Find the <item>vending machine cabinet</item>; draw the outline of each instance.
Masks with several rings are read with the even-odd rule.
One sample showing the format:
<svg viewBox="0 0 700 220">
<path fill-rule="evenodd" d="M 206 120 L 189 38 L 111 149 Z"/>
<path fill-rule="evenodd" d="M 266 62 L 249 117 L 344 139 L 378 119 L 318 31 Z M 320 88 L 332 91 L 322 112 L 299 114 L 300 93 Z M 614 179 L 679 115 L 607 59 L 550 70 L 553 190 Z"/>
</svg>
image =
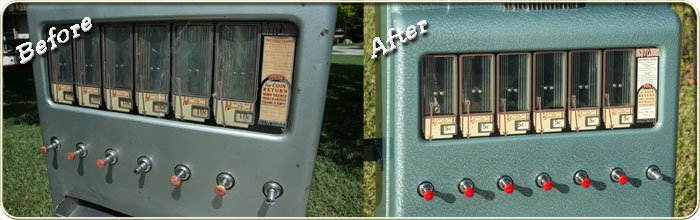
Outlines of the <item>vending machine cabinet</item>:
<svg viewBox="0 0 700 220">
<path fill-rule="evenodd" d="M 388 35 L 424 20 L 427 32 L 408 44 L 393 38 L 397 47 L 393 52 L 376 57 L 381 67 L 378 77 L 378 133 L 381 143 L 377 180 L 377 216 L 423 217 L 446 216 L 615 217 L 669 217 L 673 215 L 679 70 L 679 50 L 681 29 L 677 15 L 668 4 L 525 3 L 483 4 L 390 4 L 379 5 L 378 30 L 385 46 Z"/>
<path fill-rule="evenodd" d="M 335 4 L 262 4 L 214 3 L 192 4 L 58 4 L 30 3 L 27 12 L 31 39 L 46 39 L 49 27 L 63 28 L 89 17 L 93 27 L 77 40 L 73 39 L 44 55 L 34 55 L 33 64 L 44 152 L 55 215 L 63 216 L 305 216 L 306 208 L 323 117 L 336 13 Z M 235 109 L 216 112 L 215 107 Z M 231 107 L 237 100 L 244 104 Z"/>
</svg>

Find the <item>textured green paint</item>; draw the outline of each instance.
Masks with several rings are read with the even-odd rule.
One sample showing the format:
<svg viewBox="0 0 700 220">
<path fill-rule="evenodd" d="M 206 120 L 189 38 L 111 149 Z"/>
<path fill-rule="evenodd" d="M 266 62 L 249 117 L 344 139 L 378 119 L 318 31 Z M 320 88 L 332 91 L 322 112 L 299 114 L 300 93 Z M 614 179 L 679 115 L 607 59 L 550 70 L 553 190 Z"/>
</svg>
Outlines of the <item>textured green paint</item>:
<svg viewBox="0 0 700 220">
<path fill-rule="evenodd" d="M 675 167 L 680 35 L 681 30 L 677 16 L 668 5 L 630 4 L 619 5 L 605 4 L 587 4 L 584 8 L 564 10 L 526 11 L 504 11 L 501 4 L 386 4 L 380 9 L 381 32 L 391 27 L 401 30 L 420 20 L 427 20 L 429 33 L 408 44 L 397 43 L 399 48 L 390 55 L 380 57 L 382 72 L 380 85 L 382 102 L 379 117 L 382 128 L 383 148 L 379 187 L 377 216 L 673 216 L 673 180 Z M 614 48 L 631 48 L 636 47 L 657 47 L 662 51 L 659 66 L 659 110 L 658 123 L 652 128 L 623 129 L 479 138 L 426 141 L 421 138 L 419 104 L 419 61 L 423 55 L 433 54 Z M 421 181 L 431 181 L 436 187 L 436 198 L 428 203 L 416 194 L 416 188 Z M 464 177 L 471 178 L 479 189 L 474 197 L 467 199 L 457 191 L 457 183 Z M 513 194 L 507 195 L 497 189 L 496 182 L 500 175 L 510 175 L 518 186 Z M 544 171 L 553 177 L 555 188 L 547 193 L 535 185 L 535 176 Z M 594 183 L 589 189 L 583 189 L 572 182 L 572 175 L 578 170 L 586 170 Z M 609 172 L 614 167 L 622 167 L 630 178 L 629 184 L 622 186 L 610 181 Z M 664 181 L 649 181 L 644 176 L 645 167 L 653 164 L 659 166 L 668 179 Z"/>
</svg>

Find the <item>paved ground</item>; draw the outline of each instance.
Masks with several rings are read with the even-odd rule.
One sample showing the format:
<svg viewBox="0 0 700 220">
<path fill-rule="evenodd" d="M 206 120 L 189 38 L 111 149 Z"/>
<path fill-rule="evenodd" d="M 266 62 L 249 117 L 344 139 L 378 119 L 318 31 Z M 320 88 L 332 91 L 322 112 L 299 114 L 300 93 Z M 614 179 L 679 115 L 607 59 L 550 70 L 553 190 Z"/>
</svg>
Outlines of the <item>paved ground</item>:
<svg viewBox="0 0 700 220">
<path fill-rule="evenodd" d="M 353 55 L 362 56 L 363 54 L 362 46 L 333 46 L 333 49 L 332 54 L 335 55 Z"/>
</svg>

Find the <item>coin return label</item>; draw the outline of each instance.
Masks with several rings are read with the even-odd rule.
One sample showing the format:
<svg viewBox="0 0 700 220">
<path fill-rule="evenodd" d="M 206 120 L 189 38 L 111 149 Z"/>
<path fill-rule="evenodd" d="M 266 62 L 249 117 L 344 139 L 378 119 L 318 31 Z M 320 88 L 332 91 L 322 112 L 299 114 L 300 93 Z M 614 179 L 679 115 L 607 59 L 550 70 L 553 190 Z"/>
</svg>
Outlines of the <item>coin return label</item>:
<svg viewBox="0 0 700 220">
<path fill-rule="evenodd" d="M 643 49 L 637 49 L 636 53 L 637 61 L 637 122 L 655 122 L 657 113 L 658 74 L 659 60 L 659 49 L 655 48 L 647 48 Z"/>
</svg>

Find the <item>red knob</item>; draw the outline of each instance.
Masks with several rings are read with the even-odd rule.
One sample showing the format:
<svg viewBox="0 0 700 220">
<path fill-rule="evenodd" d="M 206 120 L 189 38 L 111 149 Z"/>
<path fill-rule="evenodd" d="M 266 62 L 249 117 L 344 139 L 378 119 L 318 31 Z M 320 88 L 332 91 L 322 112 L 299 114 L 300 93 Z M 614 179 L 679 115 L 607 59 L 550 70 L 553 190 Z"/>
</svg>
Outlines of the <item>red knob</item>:
<svg viewBox="0 0 700 220">
<path fill-rule="evenodd" d="M 584 188 L 588 188 L 590 186 L 591 182 L 589 178 L 588 177 L 584 178 L 581 182 L 581 186 Z"/>
<path fill-rule="evenodd" d="M 96 162 L 98 168 L 100 169 L 104 169 L 106 166 L 106 162 L 104 160 L 100 159 L 99 158 Z"/>
<path fill-rule="evenodd" d="M 226 189 L 223 185 L 216 185 L 214 189 L 215 194 L 220 197 L 225 195 L 227 190 Z"/>
<path fill-rule="evenodd" d="M 613 182 L 617 182 L 621 185 L 625 185 L 628 181 L 628 178 L 622 168 L 617 167 L 611 170 L 611 179 Z"/>
<path fill-rule="evenodd" d="M 434 197 L 434 192 L 432 190 L 428 190 L 424 192 L 423 198 L 427 201 L 431 201 Z"/>
<path fill-rule="evenodd" d="M 506 184 L 504 188 L 504 192 L 507 194 L 512 194 L 514 191 L 514 185 L 511 183 L 507 183 L 509 184 Z"/>
<path fill-rule="evenodd" d="M 464 194 L 465 196 L 469 198 L 473 197 L 474 193 L 474 191 L 473 187 L 469 187 L 465 189 Z"/>
<path fill-rule="evenodd" d="M 41 146 L 40 148 L 40 152 L 43 154 L 47 154 L 48 150 L 49 149 L 45 146 Z"/>
<path fill-rule="evenodd" d="M 170 182 L 172 186 L 178 187 L 181 183 L 181 181 L 179 177 L 175 176 L 171 176 L 170 178 Z"/>
<path fill-rule="evenodd" d="M 628 177 L 627 176 L 623 174 L 622 176 L 621 174 L 618 181 L 620 185 L 625 185 L 627 183 L 628 179 Z"/>
<path fill-rule="evenodd" d="M 67 155 L 67 159 L 71 161 L 75 159 L 75 155 L 76 156 L 74 152 L 68 152 Z"/>
<path fill-rule="evenodd" d="M 546 181 L 543 185 L 543 189 L 546 191 L 550 191 L 552 189 L 553 185 L 552 181 L 550 180 Z"/>
</svg>

